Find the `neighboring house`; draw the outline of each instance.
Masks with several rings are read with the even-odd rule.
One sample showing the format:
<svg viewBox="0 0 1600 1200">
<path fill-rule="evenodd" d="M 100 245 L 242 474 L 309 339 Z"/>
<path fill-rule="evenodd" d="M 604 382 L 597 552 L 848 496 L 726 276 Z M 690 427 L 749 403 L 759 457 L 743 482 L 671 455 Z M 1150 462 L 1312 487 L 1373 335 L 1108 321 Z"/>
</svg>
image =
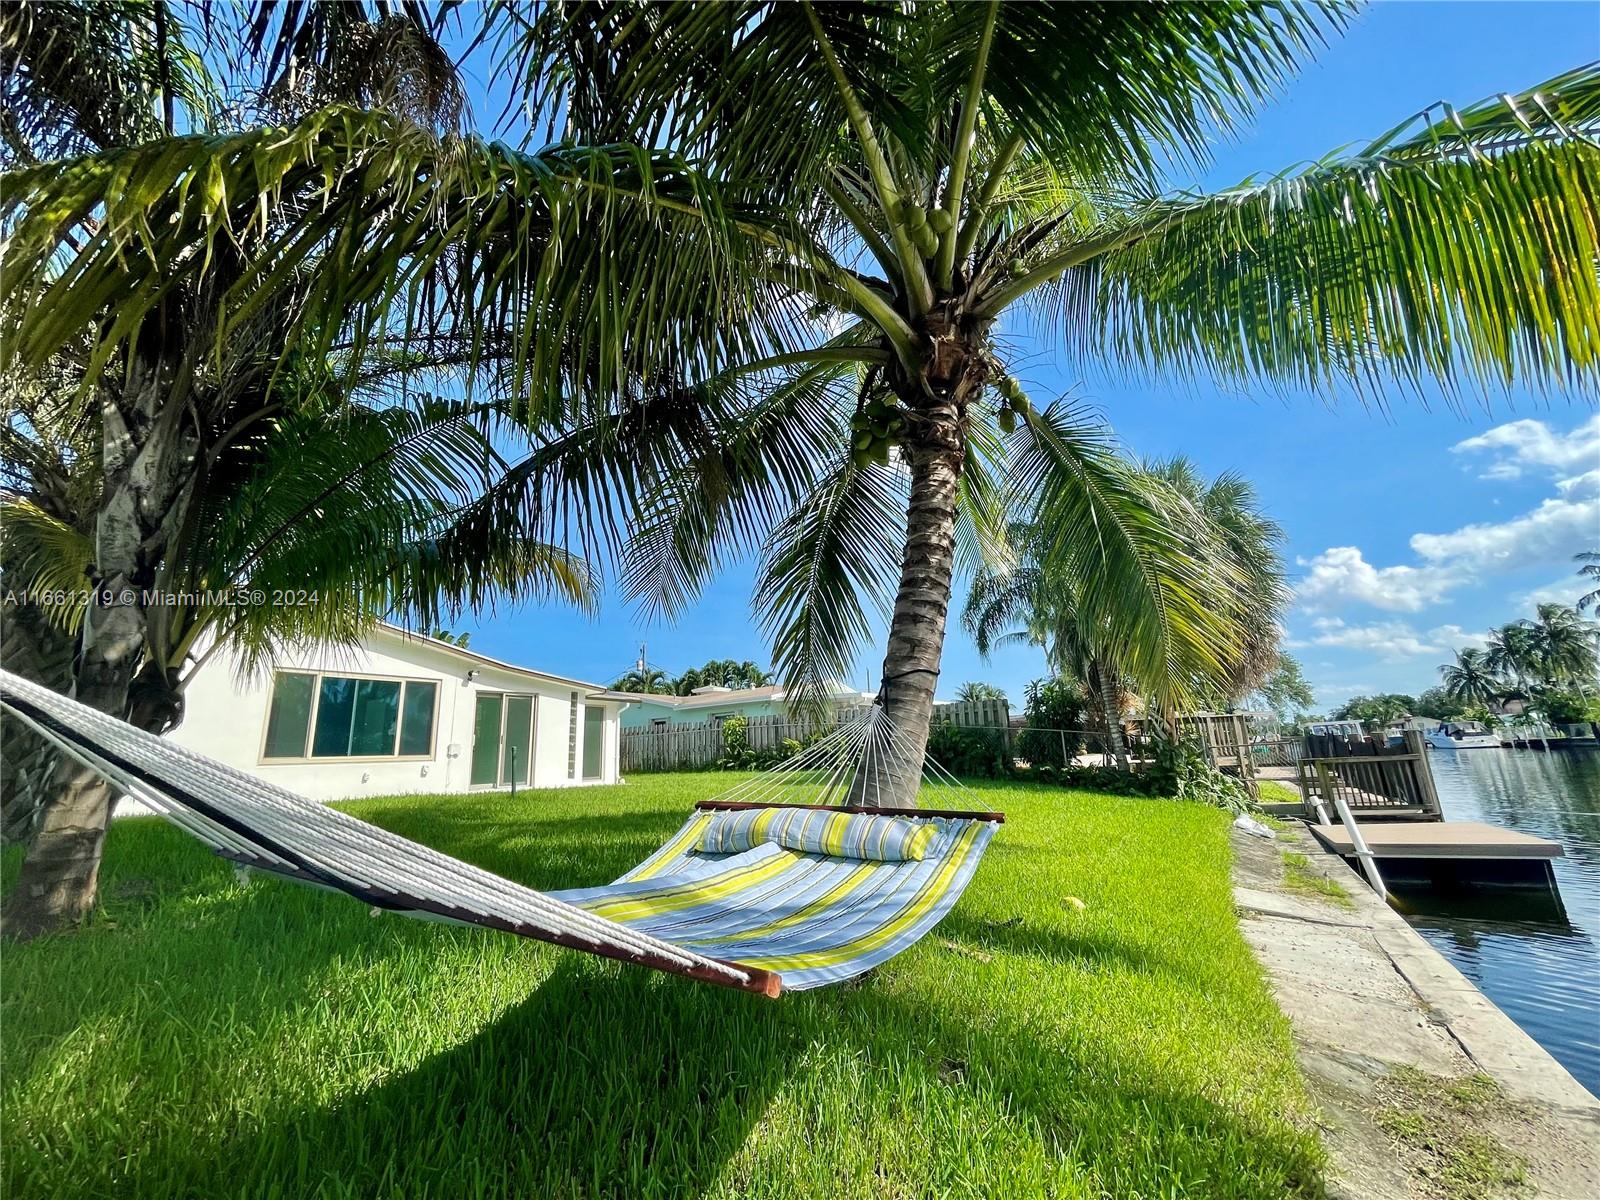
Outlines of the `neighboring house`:
<svg viewBox="0 0 1600 1200">
<path fill-rule="evenodd" d="M 1488 708 L 1492 714 L 1504 716 L 1521 716 L 1527 714 L 1532 704 L 1531 696 L 1521 691 L 1512 691 L 1499 699 L 1490 701 Z"/>
<path fill-rule="evenodd" d="M 622 729 L 661 729 L 723 720 L 736 715 L 746 717 L 787 716 L 787 692 L 782 686 L 772 685 L 757 688 L 733 689 L 722 687 L 701 687 L 687 696 L 614 692 L 605 693 L 606 698 L 626 702 L 628 706 L 621 715 Z M 840 684 L 829 687 L 827 700 L 837 708 L 871 704 L 874 694 L 848 689 Z"/>
<path fill-rule="evenodd" d="M 561 787 L 618 781 L 619 715 L 627 701 L 593 684 L 504 663 L 444 641 L 385 625 L 364 638 L 358 651 L 326 645 L 292 653 L 268 676 L 241 679 L 234 661 L 221 652 L 200 667 L 185 689 L 185 721 L 169 735 L 172 741 L 307 797 L 323 800 L 379 794 L 462 792 L 519 786 Z"/>
</svg>

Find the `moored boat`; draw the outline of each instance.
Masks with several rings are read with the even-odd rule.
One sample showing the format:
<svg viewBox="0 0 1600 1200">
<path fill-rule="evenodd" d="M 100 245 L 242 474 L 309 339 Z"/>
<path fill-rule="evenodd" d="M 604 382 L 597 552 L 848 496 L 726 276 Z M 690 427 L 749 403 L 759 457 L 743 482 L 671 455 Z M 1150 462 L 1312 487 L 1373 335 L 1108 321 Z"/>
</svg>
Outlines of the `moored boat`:
<svg viewBox="0 0 1600 1200">
<path fill-rule="evenodd" d="M 1500 739 L 1477 721 L 1452 722 L 1447 720 L 1433 730 L 1426 732 L 1424 738 L 1428 745 L 1434 748 L 1456 750 L 1472 748 L 1500 748 Z"/>
</svg>

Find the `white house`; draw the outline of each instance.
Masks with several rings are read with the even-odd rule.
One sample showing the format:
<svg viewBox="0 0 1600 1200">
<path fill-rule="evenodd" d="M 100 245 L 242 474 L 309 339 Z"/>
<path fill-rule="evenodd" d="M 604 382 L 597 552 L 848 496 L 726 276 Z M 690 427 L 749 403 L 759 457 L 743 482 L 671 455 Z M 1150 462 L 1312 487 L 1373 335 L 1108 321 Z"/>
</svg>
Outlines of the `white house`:
<svg viewBox="0 0 1600 1200">
<path fill-rule="evenodd" d="M 332 799 L 385 794 L 462 792 L 512 787 L 564 787 L 618 782 L 620 700 L 598 685 L 500 662 L 450 643 L 385 625 L 364 639 L 358 651 L 325 645 L 290 654 L 267 678 L 241 678 L 235 662 L 220 652 L 198 669 L 186 687 L 185 718 L 170 740 L 310 798 Z"/>
</svg>

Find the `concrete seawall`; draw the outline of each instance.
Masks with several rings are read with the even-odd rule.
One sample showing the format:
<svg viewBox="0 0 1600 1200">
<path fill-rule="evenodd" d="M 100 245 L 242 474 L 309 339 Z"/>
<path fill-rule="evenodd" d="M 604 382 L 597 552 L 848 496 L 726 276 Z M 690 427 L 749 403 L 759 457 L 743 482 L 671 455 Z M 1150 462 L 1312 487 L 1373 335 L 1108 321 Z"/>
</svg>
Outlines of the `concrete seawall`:
<svg viewBox="0 0 1600 1200">
<path fill-rule="evenodd" d="M 1292 823 L 1272 843 L 1235 829 L 1235 899 L 1247 937 L 1293 1027 L 1300 1062 L 1323 1117 L 1332 1195 L 1370 1200 L 1483 1194 L 1470 1181 L 1462 1192 L 1452 1172 L 1472 1168 L 1448 1161 L 1451 1146 L 1468 1146 L 1474 1155 L 1505 1165 L 1507 1194 L 1589 1199 L 1600 1194 L 1600 1103 L 1553 1058 L 1301 826 Z M 1344 896 L 1319 895 L 1316 880 L 1338 883 Z M 1429 1127 L 1429 1137 L 1407 1139 L 1408 1122 Z M 1284 852 L 1295 855 L 1297 882 L 1287 879 Z M 1469 1094 L 1486 1100 L 1457 1104 L 1448 1097 Z M 1443 1103 L 1425 1100 L 1436 1089 Z"/>
</svg>

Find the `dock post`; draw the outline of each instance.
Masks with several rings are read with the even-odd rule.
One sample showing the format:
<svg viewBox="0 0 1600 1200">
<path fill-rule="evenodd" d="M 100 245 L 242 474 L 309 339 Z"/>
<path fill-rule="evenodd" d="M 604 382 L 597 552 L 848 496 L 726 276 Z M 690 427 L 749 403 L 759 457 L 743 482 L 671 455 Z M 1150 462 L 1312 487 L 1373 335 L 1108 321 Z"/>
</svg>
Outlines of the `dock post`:
<svg viewBox="0 0 1600 1200">
<path fill-rule="evenodd" d="M 1419 730 L 1405 730 L 1404 739 L 1407 753 L 1415 755 L 1414 765 L 1415 775 L 1421 790 L 1421 800 L 1426 810 L 1432 813 L 1437 820 L 1443 820 L 1442 807 L 1432 773 L 1426 745 Z"/>
<path fill-rule="evenodd" d="M 1351 838 L 1352 844 L 1368 881 L 1376 893 L 1381 897 L 1387 898 L 1387 890 L 1374 857 L 1342 794 L 1335 790 L 1333 797 L 1334 804 L 1345 827 Z"/>
</svg>

